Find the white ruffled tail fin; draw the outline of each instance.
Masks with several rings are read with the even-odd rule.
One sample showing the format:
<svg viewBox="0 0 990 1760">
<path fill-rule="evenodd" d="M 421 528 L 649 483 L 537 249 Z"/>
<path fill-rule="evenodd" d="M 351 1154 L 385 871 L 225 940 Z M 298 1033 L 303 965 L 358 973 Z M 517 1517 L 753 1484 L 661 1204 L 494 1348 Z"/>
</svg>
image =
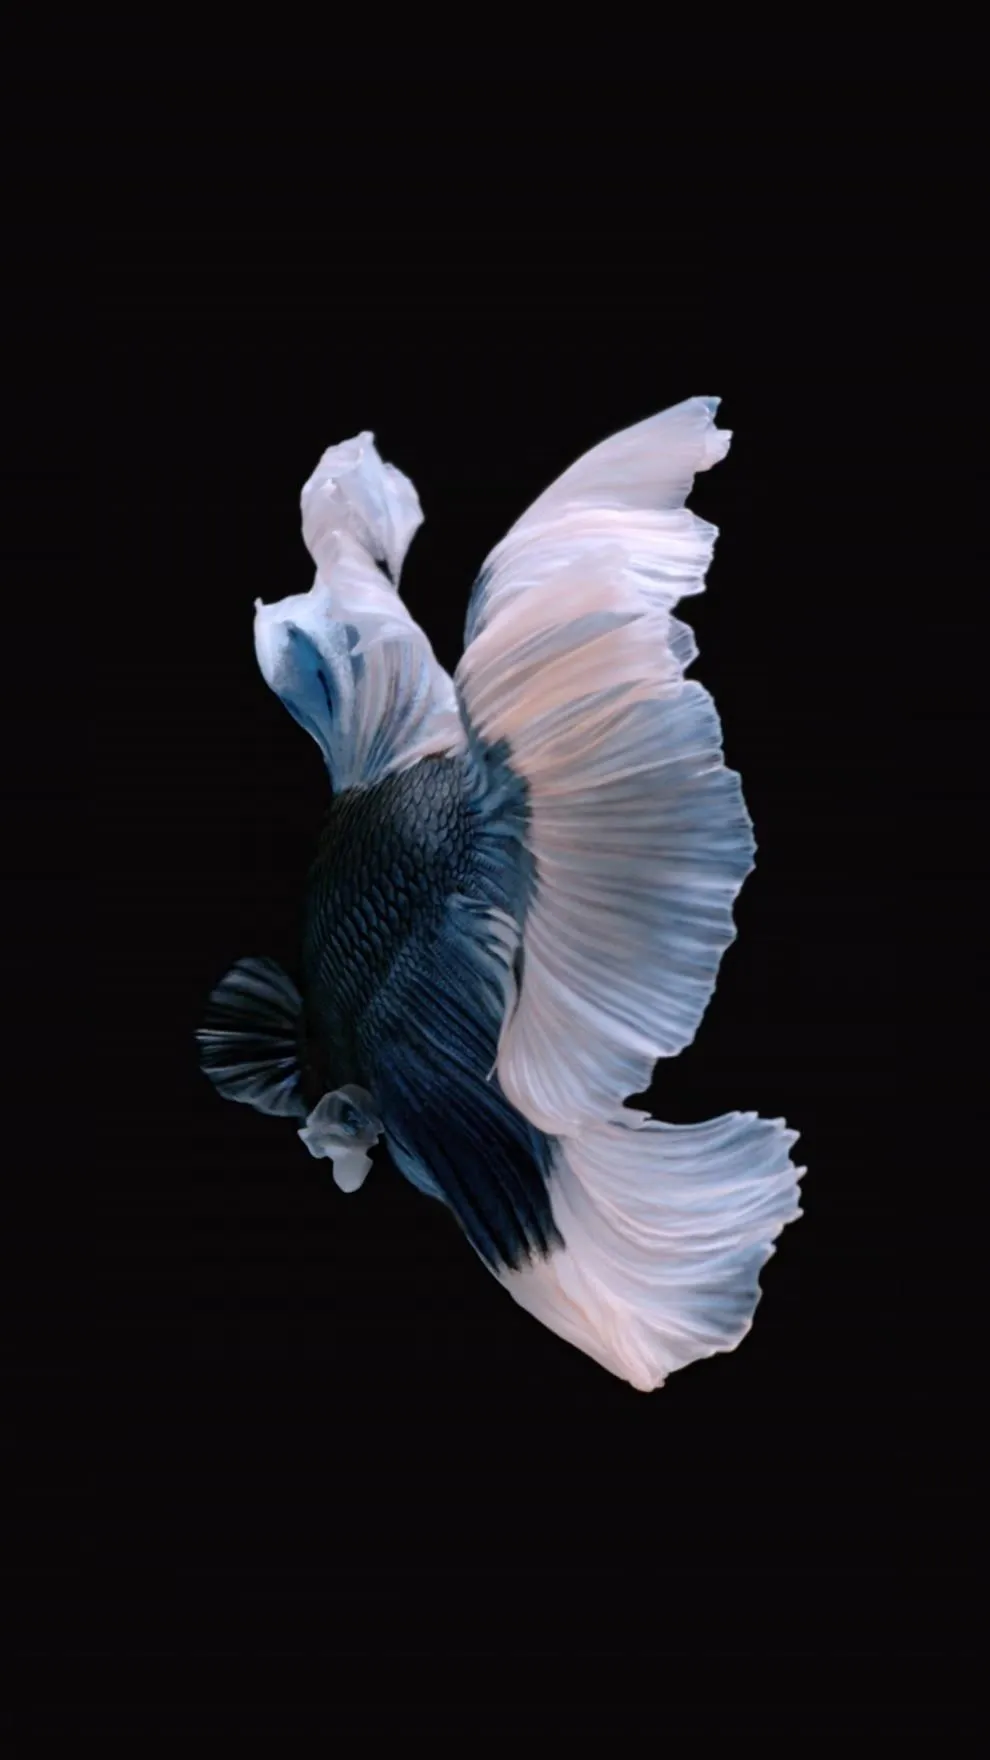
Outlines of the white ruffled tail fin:
<svg viewBox="0 0 990 1760">
<path fill-rule="evenodd" d="M 302 492 L 303 536 L 319 570 L 312 590 L 270 604 L 256 603 L 255 643 L 259 666 L 268 684 L 321 747 L 336 790 L 375 781 L 430 754 L 463 750 L 464 736 L 451 679 L 436 661 L 429 641 L 400 600 L 397 585 L 407 548 L 423 517 L 414 486 L 400 471 L 380 459 L 370 432 L 328 449 Z M 391 581 L 377 564 L 388 567 Z"/>
<path fill-rule="evenodd" d="M 566 1243 L 548 1258 L 500 1275 L 500 1281 L 521 1306 L 559 1335 L 640 1391 L 657 1389 L 671 1373 L 692 1362 L 734 1348 L 749 1331 L 760 1296 L 758 1277 L 782 1228 L 800 1214 L 798 1182 L 804 1169 L 796 1170 L 788 1152 L 798 1133 L 754 1115 L 733 1114 L 686 1128 L 662 1124 L 602 1125 L 557 1146 L 553 1172 L 553 1215 Z"/>
</svg>

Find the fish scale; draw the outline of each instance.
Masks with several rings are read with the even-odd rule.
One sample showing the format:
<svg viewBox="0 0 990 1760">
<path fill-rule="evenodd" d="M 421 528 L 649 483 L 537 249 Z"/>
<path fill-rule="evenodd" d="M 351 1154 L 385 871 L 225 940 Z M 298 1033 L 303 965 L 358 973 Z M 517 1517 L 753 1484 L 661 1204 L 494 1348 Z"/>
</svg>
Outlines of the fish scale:
<svg viewBox="0 0 990 1760">
<path fill-rule="evenodd" d="M 303 932 L 303 966 L 307 1004 L 307 1034 L 310 1062 L 324 1088 L 368 1079 L 361 1026 L 373 1002 L 380 1009 L 400 955 L 416 942 L 427 943 L 440 921 L 447 898 L 456 891 L 479 895 L 472 859 L 475 831 L 460 760 L 433 757 L 369 787 L 349 790 L 334 798 L 324 823 L 318 853 L 311 870 Z"/>
</svg>

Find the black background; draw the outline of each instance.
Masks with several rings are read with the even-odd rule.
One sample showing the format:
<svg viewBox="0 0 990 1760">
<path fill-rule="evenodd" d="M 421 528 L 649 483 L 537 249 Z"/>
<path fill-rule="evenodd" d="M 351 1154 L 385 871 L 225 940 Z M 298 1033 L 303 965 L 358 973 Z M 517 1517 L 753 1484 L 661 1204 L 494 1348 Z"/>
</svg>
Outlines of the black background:
<svg viewBox="0 0 990 1760">
<path fill-rule="evenodd" d="M 613 221 L 607 202 L 565 227 L 435 229 L 425 216 L 370 229 L 336 215 L 300 228 L 216 209 L 205 223 L 134 221 L 100 238 L 98 403 L 87 429 L 100 453 L 104 583 L 96 603 L 90 787 L 74 863 L 94 890 L 86 943 L 92 1139 L 71 1209 L 52 1188 L 37 1267 L 13 1276 L 21 1323 L 6 1349 L 28 1415 L 13 1439 L 21 1477 L 18 1654 L 25 1671 L 74 1660 L 79 1698 L 177 1706 L 176 1669 L 195 1662 L 208 1701 L 247 1657 L 260 1707 L 276 1671 L 316 1664 L 328 1699 L 377 1657 L 419 1659 L 415 1702 L 444 1702 L 454 1659 L 479 1661 L 493 1718 L 515 1702 L 515 1668 L 534 1659 L 550 1683 L 587 1657 L 586 1693 L 615 1678 L 620 1706 L 677 1696 L 689 1674 L 756 1722 L 810 1670 L 859 1666 L 861 1692 L 910 1708 L 961 1651 L 956 1441 L 941 1402 L 960 1396 L 923 1323 L 906 1339 L 906 1230 L 914 1177 L 890 1128 L 903 1100 L 889 874 L 895 827 L 882 586 L 904 489 L 874 423 L 903 345 L 870 228 L 842 208 L 849 181 L 809 214 L 730 201 L 725 216 L 672 219 L 646 200 L 634 225 Z M 760 842 L 714 999 L 693 1047 L 658 1072 L 650 1102 L 671 1122 L 752 1108 L 801 1130 L 804 1217 L 780 1238 L 753 1331 L 737 1352 L 689 1368 L 652 1397 L 634 1393 L 530 1320 L 481 1271 L 447 1216 L 406 1187 L 381 1151 L 362 1193 L 345 1198 L 285 1125 L 222 1102 L 197 1071 L 193 1035 L 207 990 L 238 955 L 263 951 L 292 962 L 300 888 L 326 795 L 320 755 L 263 685 L 252 651 L 252 603 L 309 587 L 297 495 L 324 447 L 364 428 L 416 485 L 427 517 L 404 568 L 403 595 L 448 668 L 457 662 L 469 585 L 487 550 L 557 472 L 606 434 L 695 393 L 717 393 L 735 439 L 727 462 L 697 482 L 692 506 L 722 528 L 705 595 L 681 607 L 700 639 L 694 674 L 713 690 Z M 817 1687 L 808 1702 L 833 1710 L 847 1689 Z"/>
</svg>

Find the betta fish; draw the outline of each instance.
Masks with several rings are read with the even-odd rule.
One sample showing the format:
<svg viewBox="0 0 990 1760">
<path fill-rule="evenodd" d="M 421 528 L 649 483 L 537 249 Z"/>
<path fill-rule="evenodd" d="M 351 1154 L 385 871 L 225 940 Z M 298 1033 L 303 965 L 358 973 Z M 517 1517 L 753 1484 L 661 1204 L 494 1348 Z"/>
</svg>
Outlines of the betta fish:
<svg viewBox="0 0 990 1760">
<path fill-rule="evenodd" d="M 380 458 L 370 431 L 327 450 L 302 492 L 302 535 L 318 571 L 310 592 L 255 605 L 254 643 L 262 677 L 321 749 L 331 781 L 328 811 L 305 892 L 297 983 L 272 959 L 242 959 L 215 988 L 199 1038 L 203 1069 L 223 1096 L 296 1121 L 300 1139 L 346 1193 L 361 1187 L 379 1139 L 412 1186 L 450 1209 L 481 1262 L 529 1314 L 637 1390 L 651 1391 L 692 1361 L 735 1348 L 752 1325 L 762 1270 L 782 1229 L 800 1213 L 794 1130 L 739 1111 L 691 1125 L 668 1125 L 625 1103 L 648 1088 L 656 1065 L 693 1041 L 734 931 L 733 904 L 754 863 L 754 838 L 738 775 L 723 763 L 721 727 L 710 693 L 686 673 L 698 653 L 691 630 L 672 614 L 679 600 L 702 591 L 718 530 L 686 508 L 695 476 L 726 457 L 731 435 L 715 426 L 718 398 L 691 398 L 602 442 L 546 489 L 487 557 L 469 598 L 463 654 L 451 678 L 399 598 L 400 567 L 423 514 L 412 482 Z"/>
</svg>

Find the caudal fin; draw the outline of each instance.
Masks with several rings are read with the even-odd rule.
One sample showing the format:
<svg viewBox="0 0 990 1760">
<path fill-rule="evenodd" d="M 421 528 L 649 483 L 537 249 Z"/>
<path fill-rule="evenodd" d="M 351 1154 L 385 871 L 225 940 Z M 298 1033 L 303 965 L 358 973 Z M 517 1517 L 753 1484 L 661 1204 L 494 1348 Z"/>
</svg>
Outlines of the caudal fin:
<svg viewBox="0 0 990 1760">
<path fill-rule="evenodd" d="M 556 1145 L 550 1183 L 554 1221 L 566 1245 L 499 1278 L 516 1301 L 546 1326 L 640 1391 L 657 1389 L 671 1373 L 696 1360 L 734 1349 L 750 1329 L 760 1294 L 758 1278 L 781 1230 L 800 1214 L 799 1181 L 805 1169 L 794 1166 L 789 1152 L 798 1135 L 779 1121 L 736 1112 L 698 1125 L 673 1126 L 657 1122 L 602 1125 Z"/>
<path fill-rule="evenodd" d="M 305 1117 L 308 1110 L 302 1092 L 302 1001 L 292 980 L 272 958 L 247 958 L 238 961 L 211 994 L 203 1026 L 197 1032 L 203 1071 L 225 1097 L 274 1115 Z"/>
</svg>

